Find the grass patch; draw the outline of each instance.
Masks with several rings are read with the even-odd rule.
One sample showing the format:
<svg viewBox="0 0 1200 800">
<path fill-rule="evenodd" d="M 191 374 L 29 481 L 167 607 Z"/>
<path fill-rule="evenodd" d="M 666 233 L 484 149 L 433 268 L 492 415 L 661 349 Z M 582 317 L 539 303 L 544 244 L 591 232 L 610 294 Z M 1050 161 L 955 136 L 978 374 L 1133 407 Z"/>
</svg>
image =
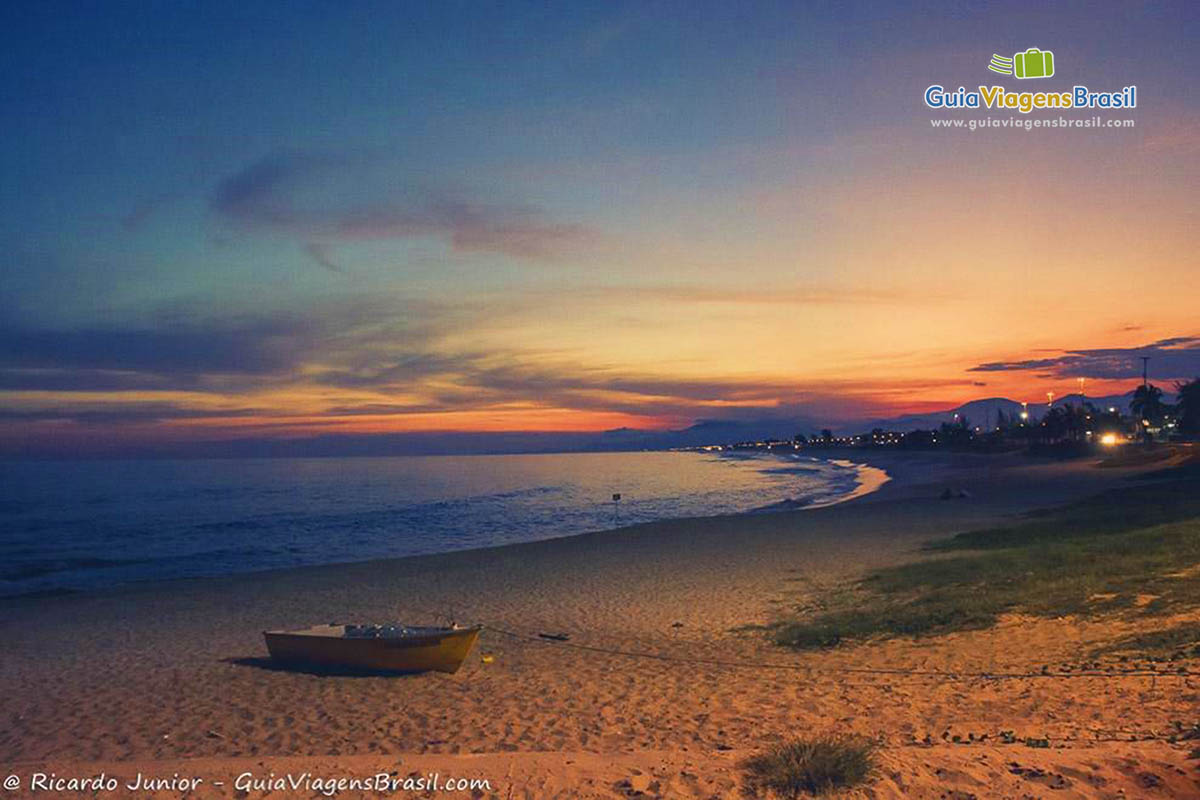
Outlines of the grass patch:
<svg viewBox="0 0 1200 800">
<path fill-rule="evenodd" d="M 1016 525 L 962 534 L 927 548 L 940 557 L 875 571 L 820 612 L 776 627 L 777 642 L 799 648 L 820 648 L 878 636 L 919 636 L 990 627 L 1001 614 L 1017 611 L 1038 616 L 1090 615 L 1124 609 L 1139 614 L 1157 614 L 1200 605 L 1200 503 L 1200 481 L 1189 479 L 1115 490 L 1064 508 L 1035 515 Z"/>
<path fill-rule="evenodd" d="M 1113 642 L 1095 651 L 1093 655 L 1122 654 L 1130 653 L 1155 658 L 1172 660 L 1190 658 L 1200 658 L 1200 622 L 1178 626 L 1160 631 L 1155 631 L 1123 638 Z"/>
<path fill-rule="evenodd" d="M 1186 479 L 1111 490 L 1061 508 L 1036 512 L 1028 515 L 1027 521 L 1017 525 L 959 534 L 947 540 L 929 545 L 931 551 L 1006 549 L 1038 543 L 1053 543 L 1068 539 L 1088 539 L 1128 533 L 1141 529 L 1200 518 L 1200 473 Z M 1181 473 L 1170 473 L 1182 478 Z"/>
<path fill-rule="evenodd" d="M 875 746 L 873 742 L 859 737 L 822 737 L 811 739 L 799 739 L 775 746 L 766 752 L 748 759 L 742 766 L 746 773 L 744 783 L 747 793 L 753 796 L 773 796 L 793 800 L 805 795 L 819 796 L 851 788 L 868 780 L 875 769 Z"/>
</svg>

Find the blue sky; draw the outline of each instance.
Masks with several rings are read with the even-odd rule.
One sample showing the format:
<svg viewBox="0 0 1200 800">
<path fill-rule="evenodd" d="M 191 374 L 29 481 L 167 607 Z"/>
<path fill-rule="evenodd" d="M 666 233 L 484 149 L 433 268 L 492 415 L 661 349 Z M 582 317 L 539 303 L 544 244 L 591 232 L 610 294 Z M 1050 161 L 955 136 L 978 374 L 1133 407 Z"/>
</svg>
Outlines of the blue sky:
<svg viewBox="0 0 1200 800">
<path fill-rule="evenodd" d="M 0 322 L 9 335 L 0 357 L 0 392 L 21 423 L 0 435 L 6 449 L 25 452 L 32 428 L 90 444 L 138 435 L 184 445 L 193 438 L 453 430 L 530 431 L 678 426 L 702 418 L 797 411 L 816 417 L 924 409 L 990 394 L 1037 393 L 1060 377 L 1031 368 L 978 372 L 979 364 L 1038 362 L 1086 349 L 1135 353 L 1167 339 L 1174 371 L 1193 366 L 1196 278 L 1197 16 L 1191 4 L 957 4 L 835 5 L 692 3 L 216 3 L 36 4 L 3 10 L 0 243 L 7 258 L 0 280 Z M 1053 49 L 1060 73 L 1045 88 L 1139 86 L 1131 131 L 933 133 L 920 97 L 928 84 L 988 84 L 987 58 L 1031 46 Z M 1115 386 L 1111 361 L 1095 378 Z"/>
</svg>

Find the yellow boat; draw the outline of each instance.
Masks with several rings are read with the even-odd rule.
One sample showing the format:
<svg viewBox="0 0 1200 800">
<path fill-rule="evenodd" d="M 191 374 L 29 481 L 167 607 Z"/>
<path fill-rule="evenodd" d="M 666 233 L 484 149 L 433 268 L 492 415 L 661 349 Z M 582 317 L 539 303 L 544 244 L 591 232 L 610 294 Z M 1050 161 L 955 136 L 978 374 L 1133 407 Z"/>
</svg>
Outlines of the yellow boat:
<svg viewBox="0 0 1200 800">
<path fill-rule="evenodd" d="M 452 673 L 457 671 L 475 643 L 482 626 L 418 627 L 395 625 L 343 625 L 331 624 L 290 631 L 265 631 L 264 635 L 270 656 L 278 662 L 369 671 L 408 672 L 438 671 Z"/>
</svg>

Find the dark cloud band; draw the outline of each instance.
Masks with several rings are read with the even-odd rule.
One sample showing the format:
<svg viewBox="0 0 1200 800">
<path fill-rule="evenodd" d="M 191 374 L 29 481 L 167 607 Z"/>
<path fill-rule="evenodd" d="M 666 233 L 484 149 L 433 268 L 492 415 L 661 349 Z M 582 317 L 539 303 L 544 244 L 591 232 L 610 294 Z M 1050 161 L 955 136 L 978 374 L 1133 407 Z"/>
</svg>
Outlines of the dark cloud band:
<svg viewBox="0 0 1200 800">
<path fill-rule="evenodd" d="M 1060 378 L 1122 379 L 1136 378 L 1142 374 L 1143 356 L 1152 359 L 1154 375 L 1167 379 L 1185 379 L 1200 375 L 1200 337 L 1183 336 L 1163 339 L 1141 347 L 1068 350 L 1059 355 L 1045 358 L 982 363 L 970 369 L 974 372 L 1034 371 Z"/>
</svg>

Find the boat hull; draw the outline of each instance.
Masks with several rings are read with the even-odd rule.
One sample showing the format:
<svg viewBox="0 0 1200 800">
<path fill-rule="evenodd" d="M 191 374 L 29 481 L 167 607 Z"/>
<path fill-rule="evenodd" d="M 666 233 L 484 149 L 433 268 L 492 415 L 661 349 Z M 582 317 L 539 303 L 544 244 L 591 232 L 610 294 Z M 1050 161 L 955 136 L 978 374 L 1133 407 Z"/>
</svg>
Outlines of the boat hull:
<svg viewBox="0 0 1200 800">
<path fill-rule="evenodd" d="M 264 635 L 269 653 L 274 660 L 285 663 L 368 671 L 397 672 L 407 673 L 433 671 L 452 673 L 457 671 L 470 652 L 480 632 L 480 628 L 445 629 L 437 632 L 402 638 L 351 638 L 344 635 L 345 626 L 322 626 L 304 631 L 266 631 Z"/>
</svg>

